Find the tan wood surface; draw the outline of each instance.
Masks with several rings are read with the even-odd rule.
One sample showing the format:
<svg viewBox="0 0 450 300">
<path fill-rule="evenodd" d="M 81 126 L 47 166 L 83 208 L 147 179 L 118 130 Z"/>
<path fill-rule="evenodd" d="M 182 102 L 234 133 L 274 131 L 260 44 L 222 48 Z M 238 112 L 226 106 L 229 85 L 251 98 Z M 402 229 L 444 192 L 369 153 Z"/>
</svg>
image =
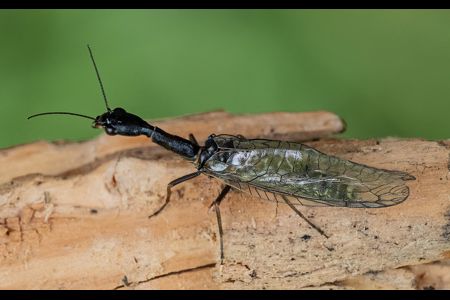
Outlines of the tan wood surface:
<svg viewBox="0 0 450 300">
<path fill-rule="evenodd" d="M 159 216 L 147 218 L 164 203 L 167 182 L 196 170 L 171 152 L 149 142 L 149 138 L 111 137 L 104 134 L 93 140 L 74 143 L 41 141 L 0 150 L 0 289 L 237 289 L 362 288 L 381 289 L 450 288 L 450 203 L 449 166 L 450 142 L 415 139 L 354 140 L 333 138 L 305 143 L 324 153 L 375 167 L 410 172 L 417 180 L 406 182 L 410 189 L 410 197 L 400 205 L 381 209 L 319 208 L 299 207 L 301 211 L 330 236 L 328 240 L 311 228 L 286 205 L 266 201 L 232 191 L 221 204 L 224 238 L 225 264 L 220 268 L 217 222 L 215 213 L 208 208 L 221 191 L 221 184 L 203 175 L 177 186 L 170 203 Z M 337 116 L 327 112 L 295 113 L 272 113 L 256 115 L 233 115 L 219 111 L 150 123 L 170 133 L 185 137 L 192 132 L 201 144 L 211 133 L 243 134 L 247 138 L 259 137 L 295 141 L 321 139 L 341 132 L 345 126 Z"/>
</svg>

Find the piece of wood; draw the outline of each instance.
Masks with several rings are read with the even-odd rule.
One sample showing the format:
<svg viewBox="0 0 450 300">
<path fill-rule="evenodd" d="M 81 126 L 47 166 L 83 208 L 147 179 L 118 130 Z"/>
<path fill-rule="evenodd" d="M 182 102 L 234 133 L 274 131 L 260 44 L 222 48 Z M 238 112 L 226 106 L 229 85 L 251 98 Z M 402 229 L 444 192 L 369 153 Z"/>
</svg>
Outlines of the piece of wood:
<svg viewBox="0 0 450 300">
<path fill-rule="evenodd" d="M 225 265 L 220 268 L 217 222 L 215 213 L 209 211 L 209 206 L 220 193 L 221 184 L 203 175 L 174 188 L 170 204 L 157 217 L 147 218 L 164 203 L 167 182 L 194 171 L 193 167 L 165 149 L 151 144 L 149 138 L 109 137 L 104 134 L 93 140 L 79 143 L 55 143 L 39 142 L 7 148 L 0 152 L 0 289 L 120 289 L 124 288 L 153 289 L 207 289 L 390 288 L 448 288 L 448 264 L 438 261 L 450 258 L 449 141 L 436 142 L 417 139 L 356 140 L 329 139 L 306 143 L 322 152 L 379 168 L 407 171 L 417 178 L 407 182 L 411 195 L 403 204 L 383 209 L 319 208 L 299 207 L 301 211 L 330 236 L 327 240 L 311 228 L 287 206 L 262 200 L 236 192 L 229 193 L 221 205 L 224 239 Z M 201 144 L 211 133 L 242 134 L 248 138 L 262 137 L 289 140 L 317 139 L 342 132 L 345 126 L 337 116 L 326 112 L 304 113 L 273 113 L 257 115 L 232 115 L 220 111 L 151 123 L 170 133 L 185 137 L 192 132 Z M 435 277 L 427 275 L 428 270 L 434 270 Z"/>
</svg>

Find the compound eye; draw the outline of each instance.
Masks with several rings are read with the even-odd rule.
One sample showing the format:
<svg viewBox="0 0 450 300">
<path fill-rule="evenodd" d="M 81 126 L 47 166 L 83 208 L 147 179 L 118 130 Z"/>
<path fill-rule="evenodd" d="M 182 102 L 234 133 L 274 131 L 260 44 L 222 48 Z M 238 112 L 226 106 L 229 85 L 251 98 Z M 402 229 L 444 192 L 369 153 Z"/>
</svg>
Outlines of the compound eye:
<svg viewBox="0 0 450 300">
<path fill-rule="evenodd" d="M 119 108 L 116 108 L 112 111 L 116 114 L 126 114 L 126 112 L 123 108 L 117 107 Z"/>
</svg>

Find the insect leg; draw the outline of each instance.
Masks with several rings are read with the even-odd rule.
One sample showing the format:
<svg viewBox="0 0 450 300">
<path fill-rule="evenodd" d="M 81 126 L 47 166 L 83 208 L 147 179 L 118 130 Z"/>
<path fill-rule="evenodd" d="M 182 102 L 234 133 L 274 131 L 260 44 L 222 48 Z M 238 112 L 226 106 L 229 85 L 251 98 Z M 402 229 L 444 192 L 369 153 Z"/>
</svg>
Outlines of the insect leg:
<svg viewBox="0 0 450 300">
<path fill-rule="evenodd" d="M 148 217 L 150 218 L 159 214 L 165 207 L 169 202 L 170 200 L 171 192 L 171 188 L 178 184 L 194 178 L 200 175 L 202 173 L 198 172 L 196 172 L 184 176 L 174 180 L 167 185 L 167 192 L 166 201 L 162 207 L 160 209 L 150 216 Z"/>
<path fill-rule="evenodd" d="M 232 186 L 227 185 L 222 191 L 215 201 L 213 203 L 211 206 L 214 205 L 218 222 L 219 231 L 220 239 L 221 262 L 221 265 L 223 265 L 224 254 L 223 251 L 223 234 L 221 218 L 219 206 L 221 202 L 229 191 L 231 187 Z"/>
<path fill-rule="evenodd" d="M 312 227 L 316 230 L 321 234 L 327 238 L 329 237 L 324 233 L 325 232 L 316 226 L 303 215 L 288 199 L 286 196 L 282 196 L 282 197 L 289 206 L 302 218 Z"/>
</svg>

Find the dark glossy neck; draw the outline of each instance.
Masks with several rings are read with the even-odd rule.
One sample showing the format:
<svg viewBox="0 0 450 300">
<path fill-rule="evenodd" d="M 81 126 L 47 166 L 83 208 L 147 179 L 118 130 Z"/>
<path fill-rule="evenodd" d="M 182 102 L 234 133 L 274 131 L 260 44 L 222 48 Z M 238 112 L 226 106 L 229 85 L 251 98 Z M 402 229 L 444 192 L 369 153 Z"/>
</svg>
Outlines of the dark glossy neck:
<svg viewBox="0 0 450 300">
<path fill-rule="evenodd" d="M 149 125 L 148 130 L 144 130 L 144 134 L 151 138 L 153 142 L 163 147 L 180 155 L 184 158 L 188 160 L 195 160 L 200 148 L 198 145 L 196 145 L 190 141 L 178 136 L 170 134 L 157 127 Z"/>
<path fill-rule="evenodd" d="M 200 148 L 197 144 L 195 144 L 190 141 L 175 135 L 172 135 L 160 129 L 149 124 L 144 120 L 136 115 L 127 112 L 122 108 L 119 107 L 113 110 L 109 110 L 95 119 L 93 123 L 93 128 L 103 128 L 107 134 L 112 135 L 134 136 L 145 135 L 153 140 L 153 142 L 158 144 L 163 147 L 180 155 L 184 158 L 191 161 L 195 160 Z"/>
</svg>

